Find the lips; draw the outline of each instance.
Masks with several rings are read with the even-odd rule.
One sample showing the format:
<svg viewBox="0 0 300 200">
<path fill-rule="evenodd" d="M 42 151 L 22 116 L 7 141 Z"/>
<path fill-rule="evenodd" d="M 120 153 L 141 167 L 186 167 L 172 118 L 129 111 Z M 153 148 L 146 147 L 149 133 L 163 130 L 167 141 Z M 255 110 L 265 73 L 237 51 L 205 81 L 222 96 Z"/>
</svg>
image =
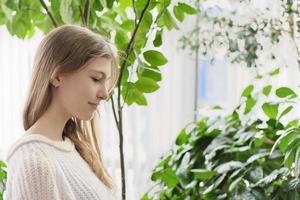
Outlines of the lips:
<svg viewBox="0 0 300 200">
<path fill-rule="evenodd" d="M 95 107 L 96 109 L 99 105 L 99 103 L 88 102 L 88 104 Z"/>
</svg>

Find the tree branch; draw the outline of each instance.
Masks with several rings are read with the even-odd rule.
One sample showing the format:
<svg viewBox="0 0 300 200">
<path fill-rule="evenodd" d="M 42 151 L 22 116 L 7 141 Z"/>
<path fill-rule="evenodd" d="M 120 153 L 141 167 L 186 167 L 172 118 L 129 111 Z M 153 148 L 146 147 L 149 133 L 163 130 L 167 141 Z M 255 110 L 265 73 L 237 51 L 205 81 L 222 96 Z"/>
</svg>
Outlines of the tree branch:
<svg viewBox="0 0 300 200">
<path fill-rule="evenodd" d="M 40 2 L 45 10 L 46 10 L 47 13 L 50 18 L 50 19 L 52 22 L 55 28 L 56 27 L 58 26 L 52 14 L 49 10 L 47 6 L 43 0 L 40 0 Z"/>
<path fill-rule="evenodd" d="M 84 23 L 85 25 L 85 19 L 84 21 L 82 10 L 80 4 L 78 7 L 80 15 L 80 17 L 83 25 Z"/>
<path fill-rule="evenodd" d="M 84 25 L 87 26 L 88 26 L 89 17 L 90 11 L 90 0 L 86 0 L 85 6 L 84 9 L 83 18 L 84 16 Z"/>
<path fill-rule="evenodd" d="M 114 105 L 114 100 L 112 95 L 111 97 L 111 101 L 114 118 L 117 126 L 118 128 L 118 119 L 116 113 L 116 111 Z"/>
<path fill-rule="evenodd" d="M 134 29 L 131 39 L 128 44 L 125 53 L 125 57 L 122 64 L 120 71 L 121 71 L 120 74 L 118 81 L 118 105 L 120 105 L 119 100 L 120 102 L 120 97 L 121 93 L 120 90 L 121 86 L 122 76 L 124 72 L 128 58 L 130 54 L 132 51 L 134 45 L 134 41 L 138 30 L 140 26 L 140 22 L 141 23 L 146 11 L 148 8 L 150 4 L 151 0 L 147 0 L 147 2 L 141 13 L 141 15 Z"/>
<path fill-rule="evenodd" d="M 137 24 L 137 16 L 138 18 L 136 9 L 135 4 L 135 0 L 132 0 L 133 12 L 134 10 L 135 17 L 134 21 L 135 23 L 135 27 Z"/>
<path fill-rule="evenodd" d="M 136 36 L 138 30 L 145 14 L 150 4 L 151 0 L 147 0 L 146 4 L 143 9 L 139 18 L 138 22 L 135 26 L 130 40 L 126 48 L 125 55 L 123 62 L 121 66 L 120 73 L 117 84 L 118 89 L 117 102 L 118 110 L 118 114 L 119 120 L 116 120 L 116 116 L 115 111 L 114 112 L 115 120 L 119 122 L 117 124 L 119 135 L 119 143 L 121 166 L 121 171 L 122 191 L 122 200 L 126 200 L 126 185 L 125 176 L 126 178 L 125 171 L 124 155 L 123 146 L 123 126 L 122 122 L 123 120 L 122 115 L 121 98 L 121 88 L 122 78 L 124 71 L 126 67 L 127 61 L 133 49 L 134 43 Z M 112 102 L 113 110 L 114 110 L 114 105 Z M 113 103 L 113 99 L 111 95 L 111 97 Z"/>
</svg>

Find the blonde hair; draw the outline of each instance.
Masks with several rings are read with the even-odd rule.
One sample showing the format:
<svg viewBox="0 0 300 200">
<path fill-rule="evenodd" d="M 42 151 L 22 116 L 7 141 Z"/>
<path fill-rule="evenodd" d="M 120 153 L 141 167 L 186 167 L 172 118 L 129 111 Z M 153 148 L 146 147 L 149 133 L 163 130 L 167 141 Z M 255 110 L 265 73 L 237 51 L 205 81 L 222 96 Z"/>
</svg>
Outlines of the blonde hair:
<svg viewBox="0 0 300 200">
<path fill-rule="evenodd" d="M 54 29 L 43 39 L 38 48 L 34 61 L 34 65 L 31 85 L 29 89 L 28 97 L 24 108 L 23 117 L 23 125 L 25 130 L 29 129 L 43 114 L 47 109 L 51 103 L 53 86 L 51 83 L 60 73 L 68 73 L 81 70 L 86 63 L 92 58 L 99 57 L 104 57 L 110 59 L 112 64 L 112 79 L 110 93 L 116 84 L 118 77 L 118 60 L 117 51 L 113 44 L 106 40 L 101 36 L 83 27 L 75 25 L 65 25 Z M 72 117 L 65 125 L 63 132 L 63 136 L 71 139 L 75 145 L 76 149 L 87 163 L 96 175 L 109 189 L 115 193 L 115 187 L 111 178 L 105 168 L 102 159 L 99 143 L 99 134 L 97 134 L 95 123 L 95 117 L 91 120 L 85 121 Z"/>
</svg>

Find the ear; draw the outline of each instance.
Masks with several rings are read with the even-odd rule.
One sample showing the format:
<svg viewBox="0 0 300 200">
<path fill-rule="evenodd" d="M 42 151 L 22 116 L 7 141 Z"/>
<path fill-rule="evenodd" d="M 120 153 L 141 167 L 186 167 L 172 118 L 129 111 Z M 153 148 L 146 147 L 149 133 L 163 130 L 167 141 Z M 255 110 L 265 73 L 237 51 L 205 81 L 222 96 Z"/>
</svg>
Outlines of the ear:
<svg viewBox="0 0 300 200">
<path fill-rule="evenodd" d="M 58 76 L 57 77 L 49 82 L 56 88 L 60 86 L 61 82 L 61 78 L 62 77 Z"/>
</svg>

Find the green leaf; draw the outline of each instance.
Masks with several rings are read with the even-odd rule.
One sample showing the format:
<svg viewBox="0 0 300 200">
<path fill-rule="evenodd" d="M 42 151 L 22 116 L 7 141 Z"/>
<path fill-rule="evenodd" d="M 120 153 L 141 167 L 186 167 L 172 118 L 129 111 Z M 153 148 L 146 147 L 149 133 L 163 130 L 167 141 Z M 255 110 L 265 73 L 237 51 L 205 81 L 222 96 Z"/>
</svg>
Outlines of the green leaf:
<svg viewBox="0 0 300 200">
<path fill-rule="evenodd" d="M 292 165 L 294 161 L 295 155 L 295 151 L 291 150 L 289 150 L 285 155 L 284 162 L 284 166 L 288 168 L 289 169 L 291 169 Z"/>
<path fill-rule="evenodd" d="M 299 130 L 294 128 L 292 128 L 290 129 L 285 131 L 276 141 L 273 146 L 270 155 L 273 152 L 277 145 L 279 146 L 281 152 L 285 153 L 287 151 L 288 145 L 292 141 L 299 135 Z"/>
<path fill-rule="evenodd" d="M 264 103 L 262 106 L 262 108 L 265 114 L 271 119 L 276 119 L 278 112 L 278 110 L 279 104 Z"/>
<path fill-rule="evenodd" d="M 251 180 L 254 184 L 255 183 L 262 179 L 263 177 L 263 168 L 261 166 L 257 166 L 259 167 L 256 167 L 249 172 L 249 176 L 250 182 Z"/>
<path fill-rule="evenodd" d="M 116 0 L 106 0 L 107 8 L 112 9 L 114 1 L 118 1 Z"/>
<path fill-rule="evenodd" d="M 141 51 L 145 46 L 148 39 L 148 34 L 150 29 L 153 22 L 153 18 L 151 13 L 150 12 L 146 12 L 144 17 L 142 21 L 141 22 L 140 27 L 137 33 L 134 48 L 137 53 L 140 54 Z"/>
<path fill-rule="evenodd" d="M 226 163 L 224 163 L 222 164 L 217 167 L 217 172 L 220 174 L 222 174 L 234 169 L 242 168 L 245 165 L 242 162 L 238 161 L 230 161 Z"/>
<path fill-rule="evenodd" d="M 61 17 L 63 21 L 63 22 L 67 23 L 71 23 L 72 21 L 72 17 L 73 13 L 71 5 L 72 1 L 73 0 L 65 0 L 60 2 L 60 6 L 59 10 Z"/>
<path fill-rule="evenodd" d="M 6 172 L 1 170 L 0 171 L 0 183 L 4 181 L 5 178 L 6 180 Z M 1 186 L 0 188 L 1 190 Z"/>
<path fill-rule="evenodd" d="M 136 12 L 138 17 L 140 17 L 141 14 L 143 9 L 144 9 L 147 3 L 147 0 L 138 0 L 135 2 Z"/>
<path fill-rule="evenodd" d="M 170 6 L 171 0 L 157 0 L 158 4 L 157 5 L 157 9 L 160 11 L 165 9 L 168 8 L 169 4 Z"/>
<path fill-rule="evenodd" d="M 300 192 L 299 194 L 298 190 L 292 190 L 294 191 L 290 191 L 288 194 L 288 195 L 287 199 L 290 200 L 299 200 L 300 198 Z"/>
<path fill-rule="evenodd" d="M 1 160 L 0 161 L 0 168 L 5 167 L 7 167 L 6 163 Z"/>
<path fill-rule="evenodd" d="M 155 38 L 153 42 L 153 45 L 156 47 L 158 47 L 162 45 L 162 32 L 161 31 L 157 31 L 156 34 Z"/>
<path fill-rule="evenodd" d="M 61 1 L 59 0 L 51 0 L 51 4 L 50 9 L 53 15 L 53 16 L 58 24 L 64 24 L 60 11 Z M 49 18 L 48 15 L 47 18 Z"/>
<path fill-rule="evenodd" d="M 170 168 L 166 168 L 168 169 L 165 169 L 162 175 L 162 180 L 168 187 L 170 189 L 174 188 L 177 185 L 178 181 L 176 176 L 176 172 Z"/>
<path fill-rule="evenodd" d="M 126 31 L 130 32 L 133 31 L 134 27 L 134 21 L 130 19 L 123 21 L 121 25 L 119 26 Z"/>
<path fill-rule="evenodd" d="M 279 121 L 284 115 L 285 115 L 289 113 L 293 108 L 293 106 L 291 105 L 289 106 L 282 112 L 278 118 Z"/>
<path fill-rule="evenodd" d="M 243 97 L 248 97 L 252 92 L 254 88 L 254 85 L 250 84 L 252 85 L 247 86 L 244 90 L 242 94 Z"/>
<path fill-rule="evenodd" d="M 176 145 L 181 145 L 187 142 L 189 138 L 188 134 L 187 134 L 185 129 L 183 129 L 178 136 L 176 140 Z"/>
<path fill-rule="evenodd" d="M 269 73 L 268 74 L 272 76 L 278 75 L 280 72 L 280 68 L 278 68 L 273 71 Z"/>
<path fill-rule="evenodd" d="M 127 37 L 126 32 L 121 31 L 117 31 L 115 37 L 115 43 L 116 45 L 119 50 L 125 51 L 126 48 L 129 42 L 128 35 Z"/>
<path fill-rule="evenodd" d="M 232 182 L 229 186 L 229 187 L 228 191 L 231 192 L 232 192 L 234 188 L 236 188 L 237 185 L 242 181 L 243 177 L 240 177 L 238 178 Z"/>
<path fill-rule="evenodd" d="M 288 184 L 283 185 L 282 189 L 283 189 L 284 192 L 291 192 L 293 190 L 298 190 L 300 187 L 300 179 L 298 178 L 294 178 L 287 183 Z M 296 176 L 298 176 L 297 174 Z"/>
<path fill-rule="evenodd" d="M 162 80 L 162 78 L 161 74 L 159 70 L 154 70 L 150 68 L 143 68 L 139 73 L 141 76 L 146 77 L 152 79 L 157 82 Z"/>
<path fill-rule="evenodd" d="M 271 174 L 270 174 L 259 181 L 254 185 L 256 186 L 260 185 L 262 187 L 270 183 L 276 179 L 278 178 L 278 176 L 287 174 L 288 173 L 288 169 L 286 168 L 280 168 L 278 171 L 277 169 L 271 172 Z"/>
<path fill-rule="evenodd" d="M 296 151 L 295 160 L 295 176 L 298 177 L 299 177 L 300 173 L 300 147 L 297 147 Z"/>
<path fill-rule="evenodd" d="M 158 51 L 152 50 L 151 50 L 144 52 L 143 55 L 146 61 L 150 64 L 154 66 L 158 66 L 165 65 L 168 61 L 162 53 Z"/>
<path fill-rule="evenodd" d="M 246 104 L 244 114 L 248 114 L 252 109 L 255 105 L 256 104 L 256 100 L 251 96 L 249 96 L 246 101 Z"/>
<path fill-rule="evenodd" d="M 265 153 L 258 153 L 253 155 L 247 159 L 247 162 L 248 164 L 253 163 L 253 162 L 258 160 L 270 154 L 267 152 L 263 152 Z"/>
<path fill-rule="evenodd" d="M 214 110 L 222 110 L 223 108 L 221 106 L 217 105 L 211 108 Z"/>
<path fill-rule="evenodd" d="M 263 76 L 258 74 L 255 78 L 255 79 L 259 79 L 258 80 L 263 78 Z"/>
<path fill-rule="evenodd" d="M 288 97 L 290 99 L 296 98 L 297 96 L 297 94 L 291 89 L 287 87 L 280 87 L 282 88 L 278 88 L 276 91 L 276 95 L 281 98 L 285 98 Z"/>
<path fill-rule="evenodd" d="M 122 92 L 122 96 L 126 103 L 129 105 L 133 104 L 134 102 L 138 104 L 139 105 L 147 105 L 147 101 L 144 95 L 136 88 L 134 83 L 130 83 L 130 82 L 124 85 L 123 84 Z"/>
<path fill-rule="evenodd" d="M 20 3 L 19 0 L 5 0 L 2 2 L 5 2 L 5 5 L 9 8 L 13 10 L 18 10 L 19 8 Z"/>
<path fill-rule="evenodd" d="M 207 180 L 211 178 L 216 175 L 216 172 L 214 171 L 203 169 L 192 169 L 191 172 L 194 173 L 195 177 L 200 180 L 203 181 Z"/>
<path fill-rule="evenodd" d="M 138 81 L 135 84 L 137 89 L 142 92 L 147 93 L 151 93 L 159 89 L 159 85 L 152 79 L 145 77 L 140 76 Z"/>
<path fill-rule="evenodd" d="M 235 52 L 239 51 L 239 49 L 238 44 L 236 40 L 229 39 L 229 51 L 231 52 Z"/>
<path fill-rule="evenodd" d="M 151 200 L 153 199 L 149 197 L 147 193 L 145 193 L 141 199 L 142 200 Z"/>
<path fill-rule="evenodd" d="M 267 97 L 268 97 L 271 91 L 272 87 L 272 85 L 267 85 L 269 86 L 265 86 L 263 89 L 263 94 Z"/>
<path fill-rule="evenodd" d="M 174 5 L 173 12 L 178 21 L 183 22 L 184 18 L 184 12 L 179 8 L 182 8 L 178 5 L 176 5 L 175 7 Z"/>
<path fill-rule="evenodd" d="M 132 1 L 126 0 L 119 0 L 119 6 L 123 9 L 125 10 L 125 8 L 130 7 L 132 7 Z"/>
<path fill-rule="evenodd" d="M 163 19 L 164 25 L 168 28 L 166 29 L 171 30 L 174 26 L 176 29 L 180 29 L 179 28 L 176 23 L 175 21 L 168 10 L 166 10 L 163 14 Z"/>
<path fill-rule="evenodd" d="M 99 0 L 95 0 L 93 5 L 93 9 L 96 11 L 102 11 L 104 7 L 102 5 Z"/>
<path fill-rule="evenodd" d="M 178 5 L 182 11 L 188 14 L 193 15 L 198 13 L 196 9 L 187 4 L 183 3 L 178 3 Z"/>
<path fill-rule="evenodd" d="M 13 17 L 13 10 L 12 10 L 6 6 L 6 5 L 2 3 L 3 4 L 0 4 L 1 5 L 1 9 L 3 12 L 6 18 L 10 21 L 12 21 Z"/>
<path fill-rule="evenodd" d="M 151 176 L 151 180 L 153 181 L 157 181 L 161 179 L 162 174 L 161 171 L 154 171 Z"/>
<path fill-rule="evenodd" d="M 106 0 L 97 0 L 95 1 L 100 1 L 100 2 L 102 6 L 102 7 L 106 8 L 107 7 L 107 3 Z"/>
</svg>

